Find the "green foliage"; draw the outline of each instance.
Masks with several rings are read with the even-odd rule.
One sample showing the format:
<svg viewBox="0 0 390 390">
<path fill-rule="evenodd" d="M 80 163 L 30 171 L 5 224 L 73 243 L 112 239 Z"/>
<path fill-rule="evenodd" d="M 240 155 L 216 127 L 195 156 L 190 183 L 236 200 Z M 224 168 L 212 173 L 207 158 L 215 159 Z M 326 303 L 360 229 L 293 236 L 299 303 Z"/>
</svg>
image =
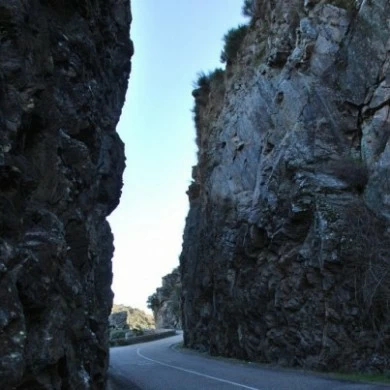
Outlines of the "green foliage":
<svg viewBox="0 0 390 390">
<path fill-rule="evenodd" d="M 230 64 L 234 62 L 237 56 L 237 54 L 246 35 L 248 31 L 248 25 L 240 25 L 236 28 L 230 29 L 224 37 L 224 47 L 220 58 L 222 63 Z"/>
<path fill-rule="evenodd" d="M 113 305 L 112 313 L 120 312 L 124 311 L 127 312 L 127 324 L 128 328 L 133 329 L 139 329 L 150 328 L 154 327 L 154 320 L 152 316 L 139 309 L 126 306 L 122 305 Z"/>
<path fill-rule="evenodd" d="M 157 307 L 159 306 L 159 302 L 158 298 L 157 293 L 153 293 L 155 294 L 150 295 L 147 300 L 147 307 L 152 310 Z"/>
<path fill-rule="evenodd" d="M 242 14 L 243 16 L 251 18 L 254 17 L 255 13 L 255 0 L 244 0 L 244 3 L 242 7 Z"/>
<path fill-rule="evenodd" d="M 358 373 L 335 373 L 337 374 L 332 375 L 338 379 L 349 380 L 347 381 L 367 382 L 390 383 L 390 373 L 380 374 Z"/>
<path fill-rule="evenodd" d="M 194 81 L 193 86 L 195 89 L 210 90 L 210 87 L 212 83 L 216 83 L 223 82 L 224 76 L 224 71 L 221 67 L 216 69 L 206 74 L 206 73 L 202 71 L 197 74 L 197 79 Z"/>
<path fill-rule="evenodd" d="M 193 83 L 193 87 L 195 88 L 199 88 L 203 89 L 205 88 L 209 88 L 209 77 L 205 72 L 201 71 L 202 72 L 198 72 L 196 81 Z"/>
<path fill-rule="evenodd" d="M 210 81 L 210 83 L 216 83 L 223 82 L 225 73 L 223 69 L 221 68 L 216 68 L 214 71 L 210 72 L 208 76 Z"/>
</svg>

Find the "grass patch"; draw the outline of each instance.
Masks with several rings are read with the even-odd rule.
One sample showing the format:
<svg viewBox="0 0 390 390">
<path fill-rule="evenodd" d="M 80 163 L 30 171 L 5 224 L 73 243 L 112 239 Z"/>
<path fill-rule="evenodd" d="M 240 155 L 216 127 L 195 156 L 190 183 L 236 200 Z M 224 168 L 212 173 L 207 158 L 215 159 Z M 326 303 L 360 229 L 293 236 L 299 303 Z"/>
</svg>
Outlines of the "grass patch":
<svg viewBox="0 0 390 390">
<path fill-rule="evenodd" d="M 360 382 L 372 382 L 390 384 L 390 372 L 387 374 L 379 374 L 357 373 L 332 373 L 331 376 L 337 379 L 339 379 Z"/>
</svg>

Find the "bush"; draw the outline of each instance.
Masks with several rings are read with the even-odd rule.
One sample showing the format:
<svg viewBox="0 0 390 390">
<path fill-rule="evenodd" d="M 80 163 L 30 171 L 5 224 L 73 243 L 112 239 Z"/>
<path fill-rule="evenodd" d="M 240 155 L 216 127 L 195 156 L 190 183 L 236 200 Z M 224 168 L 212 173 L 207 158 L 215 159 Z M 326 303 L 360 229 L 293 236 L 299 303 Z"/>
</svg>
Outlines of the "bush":
<svg viewBox="0 0 390 390">
<path fill-rule="evenodd" d="M 159 304 L 159 300 L 157 294 L 155 293 L 151 295 L 150 295 L 147 300 L 147 307 L 153 311 L 156 309 L 154 308 L 158 308 Z"/>
<path fill-rule="evenodd" d="M 254 17 L 255 13 L 255 0 L 244 0 L 244 3 L 242 7 L 242 14 L 243 16 L 251 18 Z"/>
<path fill-rule="evenodd" d="M 206 73 L 202 71 L 197 74 L 197 78 L 193 83 L 193 87 L 196 89 L 200 89 L 209 91 L 212 83 L 218 83 L 223 82 L 224 76 L 224 70 L 220 68 L 218 68 L 213 71 L 210 71 L 207 75 Z"/>
<path fill-rule="evenodd" d="M 209 78 L 210 83 L 216 83 L 223 82 L 224 78 L 224 70 L 221 68 L 216 68 L 214 71 L 210 72 L 208 76 Z"/>
<path fill-rule="evenodd" d="M 121 305 L 113 305 L 112 312 L 110 317 L 114 324 L 116 328 L 122 328 L 120 329 L 129 328 L 149 328 L 154 326 L 154 321 L 153 317 L 139 309 L 127 306 Z M 121 317 L 122 314 L 124 318 L 120 318 L 120 322 L 118 319 L 115 320 L 116 317 Z"/>
<path fill-rule="evenodd" d="M 248 25 L 240 25 L 236 28 L 230 29 L 225 35 L 223 39 L 225 43 L 224 48 L 221 54 L 220 58 L 222 63 L 230 64 L 234 62 L 237 56 L 237 54 L 246 35 L 248 30 Z"/>
<path fill-rule="evenodd" d="M 202 71 L 197 74 L 197 78 L 193 85 L 194 88 L 199 88 L 203 89 L 205 88 L 209 88 L 209 76 L 207 75 Z"/>
</svg>

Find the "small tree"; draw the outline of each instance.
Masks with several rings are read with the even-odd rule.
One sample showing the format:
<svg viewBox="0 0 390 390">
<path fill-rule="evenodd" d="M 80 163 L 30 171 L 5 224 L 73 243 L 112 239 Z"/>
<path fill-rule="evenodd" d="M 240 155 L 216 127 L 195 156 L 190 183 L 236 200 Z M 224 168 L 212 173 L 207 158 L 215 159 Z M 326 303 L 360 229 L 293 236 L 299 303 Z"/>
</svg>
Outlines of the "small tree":
<svg viewBox="0 0 390 390">
<path fill-rule="evenodd" d="M 148 297 L 147 302 L 147 307 L 153 311 L 157 308 L 159 307 L 160 303 L 158 298 L 157 293 L 155 293 Z"/>
</svg>

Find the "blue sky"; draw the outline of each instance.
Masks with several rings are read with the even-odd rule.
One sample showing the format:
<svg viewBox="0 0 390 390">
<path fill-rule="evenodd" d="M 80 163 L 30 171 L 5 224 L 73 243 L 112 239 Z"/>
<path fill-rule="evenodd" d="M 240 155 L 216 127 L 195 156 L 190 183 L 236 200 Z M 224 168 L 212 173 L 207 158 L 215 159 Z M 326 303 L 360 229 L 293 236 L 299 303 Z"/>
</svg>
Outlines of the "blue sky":
<svg viewBox="0 0 390 390">
<path fill-rule="evenodd" d="M 120 205 L 109 218 L 115 239 L 115 251 L 113 261 L 114 282 L 112 287 L 115 294 L 114 302 L 146 309 L 146 300 L 161 284 L 161 278 L 177 266 L 182 244 L 182 235 L 188 207 L 186 191 L 191 179 L 191 167 L 196 164 L 195 130 L 191 110 L 193 106 L 192 85 L 198 72 L 211 70 L 222 66 L 219 59 L 223 44 L 222 39 L 227 30 L 245 21 L 241 14 L 242 0 L 132 0 L 133 21 L 130 34 L 135 46 L 135 54 L 132 59 L 132 69 L 126 101 L 118 127 L 119 133 L 125 144 L 127 161 L 124 176 L 124 186 Z"/>
</svg>

